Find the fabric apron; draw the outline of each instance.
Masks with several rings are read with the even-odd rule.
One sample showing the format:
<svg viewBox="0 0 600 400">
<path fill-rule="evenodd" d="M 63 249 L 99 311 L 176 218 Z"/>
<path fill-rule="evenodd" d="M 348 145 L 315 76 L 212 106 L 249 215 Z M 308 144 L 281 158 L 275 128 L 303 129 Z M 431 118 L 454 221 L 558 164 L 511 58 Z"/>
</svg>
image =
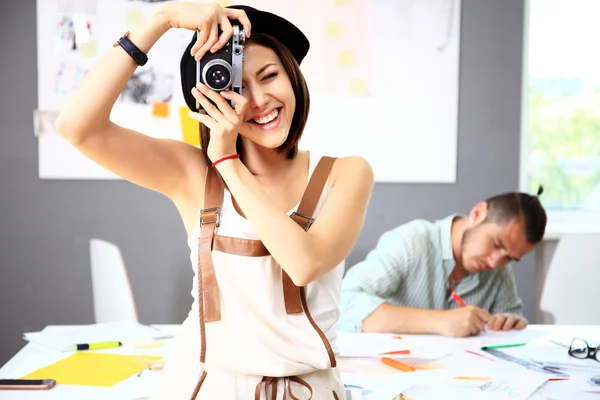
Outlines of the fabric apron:
<svg viewBox="0 0 600 400">
<path fill-rule="evenodd" d="M 162 373 L 158 390 L 151 396 L 151 400 L 260 399 L 264 400 L 297 399 L 345 399 L 345 394 L 330 341 L 334 341 L 336 325 L 339 318 L 339 301 L 344 267 L 343 263 L 305 287 L 297 287 L 264 247 L 248 221 L 236 211 L 230 193 L 223 189 L 223 182 L 213 168 L 208 170 L 205 188 L 205 206 L 201 213 L 198 226 L 188 241 L 197 278 L 192 291 L 194 303 Z M 301 202 L 289 216 L 307 232 L 326 198 L 328 177 L 335 159 L 328 157 L 314 158 L 311 153 L 308 185 Z"/>
</svg>

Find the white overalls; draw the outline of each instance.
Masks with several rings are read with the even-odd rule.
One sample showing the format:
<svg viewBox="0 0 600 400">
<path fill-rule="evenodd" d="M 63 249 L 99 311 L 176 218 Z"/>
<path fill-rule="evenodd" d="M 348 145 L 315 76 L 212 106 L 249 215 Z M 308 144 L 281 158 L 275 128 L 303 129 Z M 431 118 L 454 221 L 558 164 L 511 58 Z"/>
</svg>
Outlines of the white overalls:
<svg viewBox="0 0 600 400">
<path fill-rule="evenodd" d="M 268 252 L 247 220 L 236 211 L 229 193 L 214 170 L 210 170 L 207 175 L 205 194 L 205 206 L 193 235 L 188 240 L 193 268 L 198 278 L 194 280 L 192 309 L 183 324 L 172 354 L 168 359 L 157 391 L 151 396 L 150 400 L 278 400 L 282 399 L 345 400 L 345 392 L 330 343 L 335 340 L 344 263 L 302 288 L 296 286 Z M 334 159 L 327 157 L 316 157 L 311 154 L 308 185 L 302 200 L 289 215 L 307 231 L 320 209 L 327 194 L 327 182 Z"/>
</svg>

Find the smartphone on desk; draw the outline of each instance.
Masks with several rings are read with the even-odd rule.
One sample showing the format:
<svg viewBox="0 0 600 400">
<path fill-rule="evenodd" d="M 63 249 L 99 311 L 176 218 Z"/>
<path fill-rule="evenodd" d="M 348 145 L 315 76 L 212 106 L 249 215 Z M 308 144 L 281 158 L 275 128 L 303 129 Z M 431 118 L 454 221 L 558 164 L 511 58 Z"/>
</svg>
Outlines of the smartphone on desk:
<svg viewBox="0 0 600 400">
<path fill-rule="evenodd" d="M 56 381 L 53 379 L 0 379 L 0 390 L 48 390 L 52 388 L 56 385 Z"/>
</svg>

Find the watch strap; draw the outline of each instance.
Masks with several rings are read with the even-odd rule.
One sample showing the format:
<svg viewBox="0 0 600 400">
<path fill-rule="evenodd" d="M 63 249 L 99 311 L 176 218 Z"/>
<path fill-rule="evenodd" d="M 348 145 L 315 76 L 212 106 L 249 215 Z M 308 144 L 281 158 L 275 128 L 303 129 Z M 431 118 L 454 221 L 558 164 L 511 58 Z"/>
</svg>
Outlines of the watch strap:
<svg viewBox="0 0 600 400">
<path fill-rule="evenodd" d="M 129 38 L 130 31 L 128 31 L 112 46 L 115 47 L 119 45 L 131 56 L 135 63 L 141 66 L 145 65 L 148 60 L 147 55 L 138 48 Z"/>
</svg>

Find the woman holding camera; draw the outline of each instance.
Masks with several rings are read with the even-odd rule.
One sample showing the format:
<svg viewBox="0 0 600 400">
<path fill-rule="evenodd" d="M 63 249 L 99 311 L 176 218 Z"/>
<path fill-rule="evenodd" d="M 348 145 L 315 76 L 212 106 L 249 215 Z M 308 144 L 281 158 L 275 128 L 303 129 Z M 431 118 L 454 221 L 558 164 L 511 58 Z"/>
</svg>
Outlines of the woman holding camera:
<svg viewBox="0 0 600 400">
<path fill-rule="evenodd" d="M 159 386 L 151 399 L 341 399 L 346 398 L 333 351 L 344 263 L 362 228 L 374 180 L 371 168 L 362 157 L 332 159 L 297 149 L 309 112 L 309 92 L 299 67 L 310 46 L 304 34 L 287 20 L 270 13 L 243 6 L 222 7 L 218 4 L 167 2 L 159 6 L 150 18 L 126 36 L 91 70 L 62 111 L 57 122 L 58 131 L 83 154 L 127 180 L 168 196 L 178 209 L 187 230 L 193 268 L 196 273 L 192 293 L 194 301 L 162 374 Z M 145 64 L 145 52 L 170 28 L 183 28 L 196 32 L 181 61 L 182 85 L 191 116 L 201 123 L 202 149 L 174 140 L 155 139 L 112 123 L 109 118 L 112 106 L 137 67 Z M 238 21 L 246 35 L 241 94 L 228 90 L 217 92 L 195 81 L 196 62 L 209 52 L 213 54 L 229 44 L 233 33 L 231 21 Z M 196 101 L 204 111 L 196 113 Z"/>
</svg>

